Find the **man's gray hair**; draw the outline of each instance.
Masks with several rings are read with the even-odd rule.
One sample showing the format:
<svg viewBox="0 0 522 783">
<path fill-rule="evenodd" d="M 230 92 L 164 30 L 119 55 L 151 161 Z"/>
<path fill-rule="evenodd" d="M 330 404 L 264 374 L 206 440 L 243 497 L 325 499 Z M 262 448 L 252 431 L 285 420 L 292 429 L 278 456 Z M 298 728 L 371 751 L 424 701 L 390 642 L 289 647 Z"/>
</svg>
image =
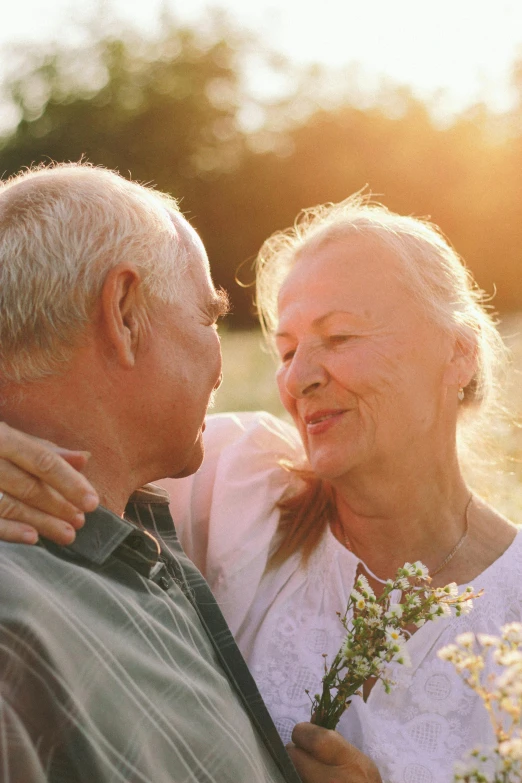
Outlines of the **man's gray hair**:
<svg viewBox="0 0 522 783">
<path fill-rule="evenodd" d="M 80 163 L 55 165 L 25 171 L 0 185 L 0 383 L 36 380 L 57 373 L 70 356 L 75 345 L 88 323 L 108 272 L 120 262 L 130 261 L 139 269 L 146 294 L 168 302 L 177 299 L 182 277 L 194 239 L 190 236 L 175 200 L 166 195 L 127 180 L 114 172 L 87 164 Z"/>
</svg>

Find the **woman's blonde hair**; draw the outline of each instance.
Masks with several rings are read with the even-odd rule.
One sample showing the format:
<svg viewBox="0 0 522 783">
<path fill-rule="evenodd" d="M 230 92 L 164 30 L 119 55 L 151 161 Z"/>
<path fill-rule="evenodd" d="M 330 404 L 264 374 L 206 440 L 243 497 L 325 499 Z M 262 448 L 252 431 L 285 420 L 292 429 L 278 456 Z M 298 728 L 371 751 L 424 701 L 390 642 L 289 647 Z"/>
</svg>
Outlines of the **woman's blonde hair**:
<svg viewBox="0 0 522 783">
<path fill-rule="evenodd" d="M 499 405 L 500 380 L 506 367 L 507 352 L 487 305 L 487 297 L 477 285 L 460 257 L 437 227 L 425 220 L 396 214 L 362 194 L 358 193 L 337 204 L 327 204 L 302 211 L 291 229 L 275 233 L 263 245 L 256 260 L 257 278 L 256 302 L 263 331 L 271 346 L 277 323 L 277 304 L 280 287 L 291 269 L 304 251 L 309 252 L 328 243 L 348 241 L 354 235 L 363 236 L 391 250 L 401 262 L 398 274 L 428 318 L 442 330 L 454 334 L 468 343 L 471 337 L 475 341 L 476 371 L 472 381 L 465 387 L 461 411 L 472 410 L 475 415 L 466 418 L 468 436 L 479 428 L 479 423 Z M 308 472 L 298 471 L 304 483 L 303 491 L 281 501 L 281 543 L 274 557 L 274 562 L 280 562 L 300 548 L 306 561 L 335 510 L 331 489 Z"/>
</svg>

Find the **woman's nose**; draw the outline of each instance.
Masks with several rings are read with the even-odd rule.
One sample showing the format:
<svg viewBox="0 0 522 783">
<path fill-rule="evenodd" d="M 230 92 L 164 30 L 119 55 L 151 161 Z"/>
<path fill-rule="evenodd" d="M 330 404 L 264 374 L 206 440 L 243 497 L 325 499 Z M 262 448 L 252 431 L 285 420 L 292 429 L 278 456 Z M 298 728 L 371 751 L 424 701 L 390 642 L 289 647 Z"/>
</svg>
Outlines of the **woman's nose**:
<svg viewBox="0 0 522 783">
<path fill-rule="evenodd" d="M 297 398 L 303 397 L 324 386 L 327 380 L 327 374 L 322 364 L 315 358 L 308 353 L 298 349 L 292 358 L 285 374 L 285 386 L 287 391 L 292 397 Z"/>
</svg>

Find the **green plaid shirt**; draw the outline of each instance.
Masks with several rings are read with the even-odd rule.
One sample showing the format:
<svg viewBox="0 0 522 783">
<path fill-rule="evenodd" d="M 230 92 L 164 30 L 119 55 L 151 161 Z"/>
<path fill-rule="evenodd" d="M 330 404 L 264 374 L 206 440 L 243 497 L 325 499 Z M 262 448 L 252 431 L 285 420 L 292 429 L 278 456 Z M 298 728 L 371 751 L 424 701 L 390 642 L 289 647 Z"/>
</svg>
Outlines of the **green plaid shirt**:
<svg viewBox="0 0 522 783">
<path fill-rule="evenodd" d="M 36 547 L 0 544 L 0 780 L 4 783 L 267 783 L 300 782 L 239 651 L 203 577 L 184 554 L 176 538 L 165 492 L 150 486 L 132 496 L 124 520 L 101 507 L 89 515 L 73 546 L 64 548 L 45 542 Z"/>
</svg>

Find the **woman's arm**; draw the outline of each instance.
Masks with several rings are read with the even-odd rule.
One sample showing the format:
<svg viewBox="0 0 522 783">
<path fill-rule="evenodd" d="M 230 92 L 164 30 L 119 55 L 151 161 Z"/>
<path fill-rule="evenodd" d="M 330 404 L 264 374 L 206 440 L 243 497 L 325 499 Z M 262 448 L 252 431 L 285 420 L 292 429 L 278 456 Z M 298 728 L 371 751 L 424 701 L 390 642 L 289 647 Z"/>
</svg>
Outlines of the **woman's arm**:
<svg viewBox="0 0 522 783">
<path fill-rule="evenodd" d="M 16 430 L 0 421 L 0 539 L 20 543 L 36 543 L 39 534 L 62 545 L 69 544 L 74 540 L 75 531 L 84 524 L 84 512 L 94 510 L 99 502 L 96 492 L 81 472 L 85 467 L 89 457 L 88 453 L 63 449 L 48 441 L 33 437 Z"/>
</svg>

